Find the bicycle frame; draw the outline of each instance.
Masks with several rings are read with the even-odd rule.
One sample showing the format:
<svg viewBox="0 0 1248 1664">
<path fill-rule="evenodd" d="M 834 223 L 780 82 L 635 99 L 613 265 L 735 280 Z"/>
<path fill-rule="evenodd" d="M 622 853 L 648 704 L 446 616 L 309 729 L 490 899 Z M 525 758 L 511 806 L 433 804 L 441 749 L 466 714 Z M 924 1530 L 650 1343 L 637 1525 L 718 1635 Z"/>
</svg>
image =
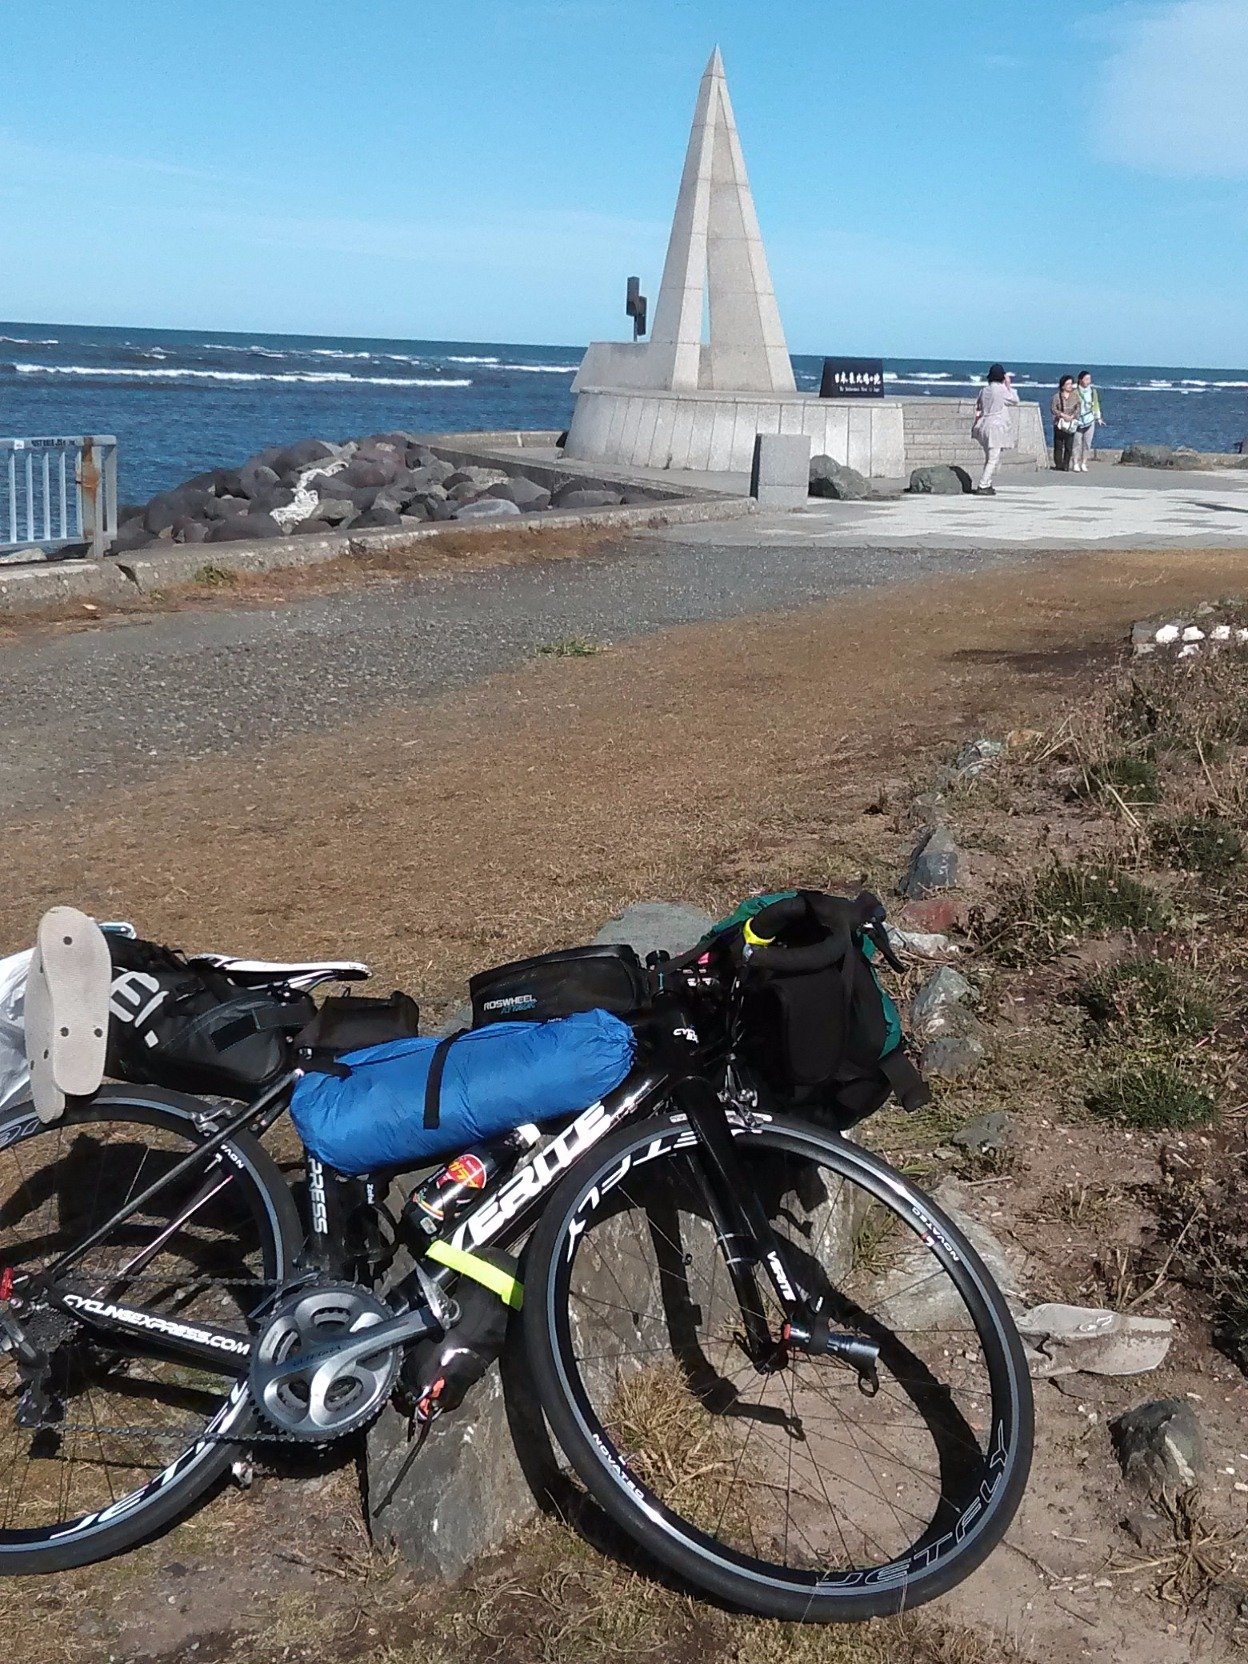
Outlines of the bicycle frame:
<svg viewBox="0 0 1248 1664">
<path fill-rule="evenodd" d="M 746 1351 L 759 1369 L 776 1368 L 784 1348 L 768 1327 L 754 1274 L 762 1265 L 789 1319 L 800 1314 L 807 1297 L 787 1265 L 760 1202 L 738 1164 L 727 1108 L 709 1081 L 691 1069 L 637 1069 L 612 1094 L 585 1109 L 566 1128 L 526 1158 L 500 1186 L 438 1236 L 452 1246 L 472 1251 L 494 1243 L 507 1248 L 529 1230 L 545 1196 L 576 1162 L 618 1126 L 669 1101 L 690 1127 L 690 1146 L 697 1151 L 708 1208 L 741 1307 Z M 255 1103 L 223 1116 L 208 1110 L 197 1120 L 210 1137 L 42 1273 L 13 1278 L 13 1292 L 20 1300 L 35 1294 L 115 1345 L 124 1337 L 132 1351 L 150 1350 L 240 1377 L 247 1373 L 252 1341 L 247 1333 L 199 1322 L 183 1323 L 116 1298 L 107 1293 L 148 1265 L 164 1241 L 193 1218 L 229 1180 L 220 1171 L 232 1138 L 245 1129 L 261 1137 L 283 1113 L 299 1070 L 279 1078 Z M 57 1283 L 120 1225 L 144 1208 L 159 1192 L 202 1166 L 205 1176 L 192 1198 L 159 1237 L 89 1295 L 61 1290 Z M 341 1217 L 346 1180 L 327 1172 L 310 1154 L 306 1158 L 309 1219 L 302 1261 L 307 1275 L 343 1276 Z M 410 1316 L 402 1340 L 411 1341 L 439 1326 L 430 1312 L 424 1327 L 413 1331 Z M 429 1266 L 432 1280 L 442 1283 L 455 1274 L 442 1266 Z M 392 1326 L 387 1324 L 369 1333 L 384 1343 Z"/>
</svg>

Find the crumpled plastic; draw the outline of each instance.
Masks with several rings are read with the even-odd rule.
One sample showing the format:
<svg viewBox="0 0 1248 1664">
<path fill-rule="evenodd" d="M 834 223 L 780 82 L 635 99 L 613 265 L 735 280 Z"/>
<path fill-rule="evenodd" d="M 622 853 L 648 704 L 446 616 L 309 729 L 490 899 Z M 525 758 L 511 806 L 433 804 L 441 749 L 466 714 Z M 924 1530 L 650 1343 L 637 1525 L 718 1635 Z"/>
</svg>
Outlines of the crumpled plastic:
<svg viewBox="0 0 1248 1664">
<path fill-rule="evenodd" d="M 0 960 L 0 1114 L 29 1092 L 29 1070 L 26 1057 L 24 1035 L 24 1008 L 26 983 L 33 950 L 28 949 Z"/>
</svg>

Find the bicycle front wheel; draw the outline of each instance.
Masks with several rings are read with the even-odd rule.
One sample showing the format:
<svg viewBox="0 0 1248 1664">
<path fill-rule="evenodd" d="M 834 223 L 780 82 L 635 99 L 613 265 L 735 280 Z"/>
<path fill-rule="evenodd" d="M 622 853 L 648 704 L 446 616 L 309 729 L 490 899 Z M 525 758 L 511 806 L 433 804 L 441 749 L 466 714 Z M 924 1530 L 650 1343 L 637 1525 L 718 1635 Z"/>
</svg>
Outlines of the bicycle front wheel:
<svg viewBox="0 0 1248 1664">
<path fill-rule="evenodd" d="M 840 1328 L 879 1347 L 879 1391 L 867 1397 L 856 1372 L 840 1361 L 794 1352 L 775 1373 L 758 1373 L 740 1345 L 741 1313 L 709 1215 L 695 1141 L 683 1118 L 673 1114 L 620 1130 L 563 1181 L 535 1230 L 526 1277 L 526 1339 L 544 1411 L 569 1460 L 599 1504 L 654 1558 L 720 1599 L 765 1616 L 814 1621 L 857 1620 L 894 1612 L 937 1596 L 967 1576 L 1001 1539 L 1021 1499 L 1030 1466 L 1033 1406 L 1024 1356 L 1005 1302 L 973 1247 L 948 1217 L 901 1175 L 838 1136 L 781 1116 L 734 1126 L 739 1156 L 797 1273 Z M 777 1335 L 784 1319 L 777 1301 L 769 1317 Z"/>
<path fill-rule="evenodd" d="M 192 1332 L 198 1322 L 246 1333 L 250 1319 L 290 1272 L 300 1239 L 297 1211 L 279 1171 L 260 1145 L 244 1133 L 167 1186 L 119 1226 L 111 1216 L 207 1141 L 205 1103 L 156 1089 L 108 1087 L 46 1127 L 28 1102 L 0 1115 L 0 1263 L 5 1279 L 40 1272 L 105 1226 L 101 1240 L 57 1282 L 58 1293 L 123 1302 Z M 14 1302 L 12 1319 L 42 1360 L 35 1371 L 22 1363 L 11 1334 L 0 1338 L 0 1573 L 62 1570 L 119 1553 L 172 1521 L 206 1490 L 238 1453 L 255 1423 L 247 1386 L 235 1370 L 193 1363 L 92 1331 L 39 1295 Z"/>
</svg>

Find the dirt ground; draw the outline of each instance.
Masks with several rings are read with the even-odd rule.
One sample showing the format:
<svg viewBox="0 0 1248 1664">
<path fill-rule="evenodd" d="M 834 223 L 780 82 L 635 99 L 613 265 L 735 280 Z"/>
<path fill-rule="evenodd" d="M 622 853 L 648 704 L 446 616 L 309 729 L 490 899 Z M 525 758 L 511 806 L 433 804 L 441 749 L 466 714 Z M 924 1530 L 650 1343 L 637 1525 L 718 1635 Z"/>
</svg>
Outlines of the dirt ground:
<svg viewBox="0 0 1248 1664">
<path fill-rule="evenodd" d="M 252 757 L 199 761 L 140 789 L 101 795 L 90 805 L 20 823 L 0 816 L 6 854 L 0 942 L 28 941 L 42 908 L 59 899 L 135 923 L 156 939 L 255 954 L 360 957 L 436 1010 L 456 1002 L 468 972 L 506 957 L 579 940 L 635 898 L 683 899 L 717 909 L 759 886 L 867 881 L 893 889 L 909 837 L 887 806 L 930 778 L 962 738 L 1057 726 L 1064 703 L 1117 654 L 1131 621 L 1243 589 L 1242 555 L 1112 552 L 871 592 L 798 613 L 667 632 L 584 658 L 543 660 L 455 696 Z M 1169 1564 L 1154 1564 L 1118 1531 L 1119 1485 L 1104 1425 L 1110 1414 L 1145 1397 L 1191 1394 L 1221 1464 L 1248 1478 L 1248 1388 L 1192 1321 L 1162 1373 L 1140 1383 L 1090 1380 L 1040 1387 L 1037 1458 L 1031 1491 L 1007 1545 L 919 1627 L 820 1637 L 722 1619 L 614 1569 L 562 1528 L 546 1525 L 451 1596 L 423 1589 L 367 1552 L 350 1465 L 224 1495 L 170 1536 L 114 1565 L 0 1589 L 0 1633 L 16 1657 L 296 1660 L 593 1659 L 793 1658 L 800 1664 L 994 1664 L 1016 1656 L 1072 1664 L 1130 1654 L 1135 1664 L 1237 1657 L 1233 1614 L 1166 1594 Z M 1079 1293 L 1071 1268 L 1131 1229 L 1124 1204 L 1081 1210 L 1064 1195 L 1071 1182 L 1144 1179 L 1153 1158 L 1119 1131 L 1087 1126 L 1061 1101 L 1027 1116 L 1019 1158 L 1008 1171 L 964 1174 L 973 1213 L 1016 1254 L 1038 1299 Z M 561 1621 L 510 1643 L 502 1596 L 519 1581 Z M 1248 1516 L 1230 1475 L 1220 1480 L 1214 1561 Z M 573 1623 L 583 1585 L 616 1627 Z M 962 1118 L 985 1105 L 960 1089 L 940 1106 Z"/>
</svg>

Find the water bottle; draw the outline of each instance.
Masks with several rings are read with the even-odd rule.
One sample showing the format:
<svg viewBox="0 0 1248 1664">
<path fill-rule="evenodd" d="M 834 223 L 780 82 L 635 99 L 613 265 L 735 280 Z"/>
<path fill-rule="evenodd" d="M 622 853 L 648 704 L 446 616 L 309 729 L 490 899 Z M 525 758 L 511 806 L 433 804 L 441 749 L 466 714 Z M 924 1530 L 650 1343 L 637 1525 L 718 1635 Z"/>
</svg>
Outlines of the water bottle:
<svg viewBox="0 0 1248 1664">
<path fill-rule="evenodd" d="M 413 1189 L 403 1210 L 404 1221 L 411 1228 L 429 1237 L 436 1236 L 461 1213 L 480 1200 L 493 1183 L 516 1165 L 521 1155 L 537 1143 L 541 1136 L 537 1126 L 526 1123 L 501 1139 L 474 1147 L 460 1154 Z"/>
</svg>

